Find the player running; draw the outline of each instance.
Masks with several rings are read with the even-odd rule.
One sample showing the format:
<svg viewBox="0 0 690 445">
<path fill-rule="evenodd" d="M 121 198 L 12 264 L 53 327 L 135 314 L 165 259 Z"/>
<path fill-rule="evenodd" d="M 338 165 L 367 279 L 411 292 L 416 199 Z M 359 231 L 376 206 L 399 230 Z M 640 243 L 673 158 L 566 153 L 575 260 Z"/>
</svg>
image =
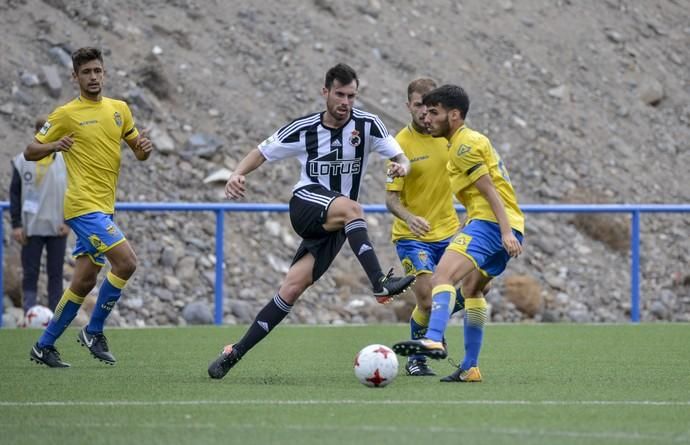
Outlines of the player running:
<svg viewBox="0 0 690 445">
<path fill-rule="evenodd" d="M 425 123 L 432 136 L 447 138 L 450 147 L 448 167 L 452 191 L 467 210 L 467 222 L 446 250 L 432 277 L 432 310 L 426 338 L 399 342 L 392 347 L 400 355 L 419 354 L 434 358 L 446 358 L 447 352 L 443 339 L 450 312 L 456 298 L 455 284 L 461 280 L 465 302 L 464 331 L 465 357 L 455 372 L 441 380 L 445 382 L 478 382 L 482 379 L 478 364 L 478 359 L 483 339 L 483 330 L 487 317 L 487 304 L 482 291 L 492 278 L 502 273 L 511 257 L 516 257 L 521 253 L 524 228 L 524 216 L 520 209 L 505 165 L 487 137 L 467 127 L 464 122 L 471 102 L 461 86 L 445 85 L 424 95 L 423 103 L 427 108 Z"/>
<path fill-rule="evenodd" d="M 39 160 L 56 152 L 63 152 L 68 178 L 64 204 L 65 221 L 75 233 L 77 240 L 73 254 L 76 258 L 72 280 L 56 307 L 54 317 L 30 352 L 30 360 L 52 367 L 69 367 L 69 363 L 63 362 L 55 346 L 56 341 L 73 320 L 85 297 L 96 286 L 97 276 L 107 259 L 111 267 L 99 290 L 97 300 L 89 322 L 78 334 L 78 341 L 89 350 L 93 357 L 111 365 L 116 363 L 103 333 L 105 320 L 120 297 L 123 288 L 136 269 L 137 261 L 136 255 L 120 229 L 113 220 L 116 188 L 121 162 L 121 139 L 126 142 L 140 161 L 148 159 L 153 149 L 151 141 L 137 130 L 130 109 L 125 102 L 101 96 L 105 73 L 102 55 L 100 49 L 87 47 L 76 50 L 72 55 L 73 77 L 80 87 L 80 96 L 56 109 L 49 115 L 48 120 L 25 150 L 26 160 Z"/>
</svg>

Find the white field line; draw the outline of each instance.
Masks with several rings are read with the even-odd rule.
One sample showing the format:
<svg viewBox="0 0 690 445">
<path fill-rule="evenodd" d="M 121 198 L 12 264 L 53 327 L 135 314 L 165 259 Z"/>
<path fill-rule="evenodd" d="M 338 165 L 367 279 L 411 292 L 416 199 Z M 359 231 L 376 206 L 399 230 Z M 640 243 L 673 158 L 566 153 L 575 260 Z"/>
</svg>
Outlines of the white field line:
<svg viewBox="0 0 690 445">
<path fill-rule="evenodd" d="M 532 437 L 544 437 L 630 441 L 642 441 L 659 443 L 660 440 L 666 443 L 687 443 L 688 438 L 687 434 L 667 433 L 645 433 L 625 431 L 605 431 L 601 432 L 535 429 L 526 428 L 436 427 L 365 425 L 350 426 L 344 425 L 320 425 L 261 423 L 253 424 L 249 423 L 233 424 L 224 422 L 220 424 L 212 422 L 130 422 L 124 423 L 87 421 L 48 423 L 43 420 L 40 426 L 53 429 L 96 428 L 110 428 L 119 430 L 137 428 L 169 431 L 174 429 L 195 430 L 245 431 L 250 432 L 271 430 L 278 431 L 287 431 L 304 433 L 315 432 L 332 434 L 337 433 L 401 433 L 426 435 L 430 434 L 443 435 L 474 434 L 502 436 Z M 7 432 L 7 428 L 25 428 L 30 423 L 4 422 L 0 419 L 0 426 Z"/>
<path fill-rule="evenodd" d="M 133 406 L 182 406 L 223 405 L 330 405 L 336 406 L 341 405 L 473 405 L 514 406 L 518 405 L 529 406 L 611 406 L 690 407 L 690 401 L 623 400 L 619 401 L 603 400 L 584 400 L 580 401 L 558 400 L 533 401 L 525 400 L 420 400 L 361 400 L 343 399 L 341 400 L 195 400 L 119 401 L 0 401 L 0 407 L 46 407 L 89 406 L 122 407 Z"/>
</svg>

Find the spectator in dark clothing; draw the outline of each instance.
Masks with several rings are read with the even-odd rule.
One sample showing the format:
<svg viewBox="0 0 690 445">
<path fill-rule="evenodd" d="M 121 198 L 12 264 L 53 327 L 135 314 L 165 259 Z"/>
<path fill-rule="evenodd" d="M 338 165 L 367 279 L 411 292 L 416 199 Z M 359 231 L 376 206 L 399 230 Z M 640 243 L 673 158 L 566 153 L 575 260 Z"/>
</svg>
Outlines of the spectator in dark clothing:
<svg viewBox="0 0 690 445">
<path fill-rule="evenodd" d="M 12 177 L 10 189 L 10 207 L 12 231 L 12 237 L 22 245 L 21 255 L 23 272 L 22 288 L 23 294 L 23 307 L 25 311 L 37 304 L 38 282 L 42 253 L 45 245 L 47 253 L 48 299 L 47 305 L 53 312 L 63 293 L 63 269 L 66 246 L 66 238 L 70 228 L 64 223 L 63 208 L 64 195 L 66 188 L 66 171 L 62 153 L 57 152 L 38 161 L 26 161 L 22 152 L 12 160 Z M 35 128 L 37 133 L 47 130 L 45 117 L 36 120 Z"/>
</svg>

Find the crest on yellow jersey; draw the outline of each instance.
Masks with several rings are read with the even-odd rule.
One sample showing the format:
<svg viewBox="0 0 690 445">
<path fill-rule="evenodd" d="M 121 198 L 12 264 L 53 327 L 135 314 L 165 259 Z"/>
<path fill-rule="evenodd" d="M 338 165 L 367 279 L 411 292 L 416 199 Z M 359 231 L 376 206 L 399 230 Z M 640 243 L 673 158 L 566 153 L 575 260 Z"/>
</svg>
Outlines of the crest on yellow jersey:
<svg viewBox="0 0 690 445">
<path fill-rule="evenodd" d="M 465 145 L 466 144 L 461 144 L 457 151 L 457 156 L 461 156 L 466 153 L 467 153 L 471 150 L 471 146 Z"/>
<path fill-rule="evenodd" d="M 113 116 L 116 124 L 119 127 L 121 127 L 123 122 L 122 123 L 122 118 L 119 112 L 115 112 Z"/>
</svg>

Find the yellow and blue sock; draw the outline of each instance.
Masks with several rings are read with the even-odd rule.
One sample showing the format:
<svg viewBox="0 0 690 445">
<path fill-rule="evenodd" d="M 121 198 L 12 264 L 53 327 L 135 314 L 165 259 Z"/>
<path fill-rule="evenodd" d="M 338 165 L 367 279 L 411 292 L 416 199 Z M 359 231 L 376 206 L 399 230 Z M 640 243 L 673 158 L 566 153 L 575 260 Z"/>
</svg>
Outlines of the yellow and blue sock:
<svg viewBox="0 0 690 445">
<path fill-rule="evenodd" d="M 465 300 L 464 333 L 465 356 L 461 365 L 462 369 L 467 370 L 478 365 L 478 359 L 483 340 L 483 330 L 488 317 L 487 301 L 482 297 L 480 298 L 469 298 Z"/>
<path fill-rule="evenodd" d="M 465 305 L 465 299 L 462 292 L 462 290 L 459 286 L 459 288 L 456 288 L 456 297 L 455 304 L 451 313 L 451 315 L 452 315 L 464 309 Z"/>
<path fill-rule="evenodd" d="M 105 320 L 112 310 L 115 304 L 121 296 L 122 290 L 128 281 L 118 277 L 109 271 L 100 288 L 96 303 L 88 325 L 87 324 L 86 330 L 89 334 L 102 333 L 103 331 Z"/>
<path fill-rule="evenodd" d="M 419 309 L 419 307 L 415 306 L 410 318 L 411 339 L 416 340 L 425 337 L 427 330 L 429 322 L 430 314 Z M 423 360 L 425 357 L 421 355 L 413 355 L 408 358 L 411 360 Z"/>
<path fill-rule="evenodd" d="M 77 295 L 67 287 L 56 307 L 53 318 L 39 339 L 38 342 L 39 347 L 53 346 L 57 340 L 62 334 L 76 316 L 85 298 Z"/>
<path fill-rule="evenodd" d="M 451 309 L 455 306 L 456 292 L 454 287 L 450 285 L 440 285 L 434 287 L 432 291 L 432 309 L 429 321 L 429 324 L 426 336 L 430 339 L 439 342 L 443 341 L 445 331 L 448 323 Z"/>
</svg>

